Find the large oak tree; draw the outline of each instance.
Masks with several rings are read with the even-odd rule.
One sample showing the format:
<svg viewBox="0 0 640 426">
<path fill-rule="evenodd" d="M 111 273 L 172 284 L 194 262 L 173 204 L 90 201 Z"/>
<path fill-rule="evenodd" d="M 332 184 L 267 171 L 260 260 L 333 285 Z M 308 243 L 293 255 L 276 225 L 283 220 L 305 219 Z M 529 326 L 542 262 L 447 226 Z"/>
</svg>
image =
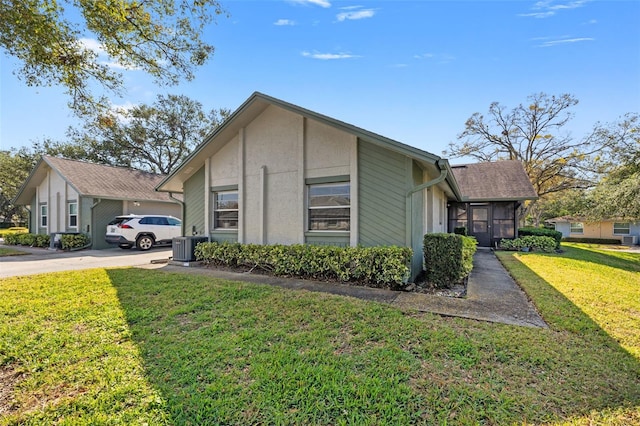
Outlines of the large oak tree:
<svg viewBox="0 0 640 426">
<path fill-rule="evenodd" d="M 458 140 L 449 144 L 448 150 L 443 154 L 453 157 L 471 157 L 481 162 L 505 159 L 521 161 L 533 186 L 541 199 L 540 203 L 528 203 L 525 214 L 532 214 L 536 223 L 541 219 L 542 209 L 536 209 L 536 205 L 540 206 L 547 199 L 557 198 L 553 195 L 569 190 L 586 189 L 595 186 L 595 175 L 590 163 L 591 157 L 604 150 L 610 142 L 602 133 L 598 123 L 586 137 L 576 139 L 564 128 L 573 117 L 572 109 L 579 101 L 569 93 L 553 97 L 542 92 L 528 97 L 527 102 L 510 109 L 495 102 L 490 105 L 487 116 L 476 112 L 466 121 L 464 131 L 458 135 Z"/>
</svg>

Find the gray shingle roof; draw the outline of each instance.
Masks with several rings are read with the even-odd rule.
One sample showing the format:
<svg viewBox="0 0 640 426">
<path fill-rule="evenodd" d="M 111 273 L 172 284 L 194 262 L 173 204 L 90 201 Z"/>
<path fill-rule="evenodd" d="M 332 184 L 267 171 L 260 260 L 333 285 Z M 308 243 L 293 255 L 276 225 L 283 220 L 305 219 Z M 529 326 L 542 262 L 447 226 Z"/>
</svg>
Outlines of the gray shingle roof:
<svg viewBox="0 0 640 426">
<path fill-rule="evenodd" d="M 49 156 L 43 156 L 19 191 L 13 202 L 19 205 L 26 205 L 30 203 L 37 187 L 46 176 L 47 171 L 51 169 L 56 172 L 72 187 L 82 196 L 98 198 L 135 201 L 139 200 L 168 202 L 177 202 L 170 198 L 169 194 L 155 191 L 155 188 L 165 176 L 126 168 L 103 165 Z"/>
<path fill-rule="evenodd" d="M 117 199 L 164 201 L 172 201 L 167 194 L 160 193 L 155 191 L 155 186 L 159 184 L 165 176 L 127 168 L 103 165 L 55 157 L 47 156 L 43 159 L 54 169 L 58 171 L 68 183 L 74 187 L 81 195 L 88 196 Z"/>
<path fill-rule="evenodd" d="M 452 165 L 451 167 L 464 201 L 478 201 L 523 200 L 538 198 L 536 193 L 520 161 L 512 160 L 502 160 L 504 161 L 477 163 L 462 165 Z"/>
</svg>

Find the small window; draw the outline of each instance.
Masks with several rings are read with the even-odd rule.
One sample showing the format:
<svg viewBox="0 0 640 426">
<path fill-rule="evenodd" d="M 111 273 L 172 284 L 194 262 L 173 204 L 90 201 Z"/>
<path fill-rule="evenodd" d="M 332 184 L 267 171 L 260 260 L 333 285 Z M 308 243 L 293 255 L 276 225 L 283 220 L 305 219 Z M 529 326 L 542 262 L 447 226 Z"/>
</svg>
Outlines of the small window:
<svg viewBox="0 0 640 426">
<path fill-rule="evenodd" d="M 48 210 L 47 205 L 41 205 L 40 208 L 40 226 L 46 228 L 48 225 Z"/>
<path fill-rule="evenodd" d="M 68 218 L 69 227 L 72 228 L 77 228 L 78 224 L 77 222 L 78 216 L 78 206 L 76 202 L 71 202 L 69 203 L 68 204 Z"/>
<path fill-rule="evenodd" d="M 181 221 L 175 218 L 167 218 L 168 224 L 171 226 L 179 226 L 181 225 Z"/>
<path fill-rule="evenodd" d="M 238 191 L 220 191 L 218 192 L 214 192 L 214 229 L 238 229 Z"/>
<path fill-rule="evenodd" d="M 630 233 L 630 223 L 624 223 L 620 222 L 618 223 L 614 223 L 613 228 L 613 233 L 617 235 L 629 235 Z"/>
<path fill-rule="evenodd" d="M 350 183 L 337 183 L 335 184 L 321 184 L 309 185 L 308 190 L 308 222 L 309 230 L 316 231 L 350 231 Z"/>
<path fill-rule="evenodd" d="M 570 223 L 570 233 L 575 234 L 583 234 L 584 230 L 584 224 L 580 222 L 572 222 L 574 223 Z"/>
</svg>

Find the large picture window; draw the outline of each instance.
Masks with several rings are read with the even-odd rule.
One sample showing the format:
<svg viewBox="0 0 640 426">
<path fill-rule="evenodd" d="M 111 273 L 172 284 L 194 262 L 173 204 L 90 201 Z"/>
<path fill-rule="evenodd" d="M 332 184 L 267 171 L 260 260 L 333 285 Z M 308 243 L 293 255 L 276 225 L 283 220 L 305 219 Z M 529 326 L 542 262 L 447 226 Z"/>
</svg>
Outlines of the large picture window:
<svg viewBox="0 0 640 426">
<path fill-rule="evenodd" d="M 350 183 L 316 184 L 308 186 L 308 226 L 310 231 L 350 231 L 350 206 L 351 202 L 350 189 Z"/>
<path fill-rule="evenodd" d="M 68 223 L 70 228 L 77 228 L 78 224 L 78 206 L 77 202 L 69 202 L 68 205 Z"/>
<path fill-rule="evenodd" d="M 619 223 L 613 223 L 613 233 L 616 235 L 629 235 L 630 233 L 630 223 L 617 222 Z"/>
<path fill-rule="evenodd" d="M 238 191 L 219 191 L 214 193 L 214 229 L 238 229 Z"/>
<path fill-rule="evenodd" d="M 47 205 L 41 205 L 40 208 L 40 226 L 44 228 L 48 227 L 48 210 Z"/>
</svg>

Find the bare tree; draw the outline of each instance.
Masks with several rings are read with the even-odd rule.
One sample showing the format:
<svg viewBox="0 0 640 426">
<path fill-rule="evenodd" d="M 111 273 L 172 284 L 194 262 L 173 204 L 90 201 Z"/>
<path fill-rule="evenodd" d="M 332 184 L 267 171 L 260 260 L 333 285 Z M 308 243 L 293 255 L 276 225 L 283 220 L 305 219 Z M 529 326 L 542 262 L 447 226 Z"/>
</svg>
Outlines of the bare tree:
<svg viewBox="0 0 640 426">
<path fill-rule="evenodd" d="M 591 171 L 587 166 L 590 157 L 602 149 L 601 139 L 596 137 L 596 132 L 583 139 L 576 140 L 562 128 L 574 117 L 570 109 L 578 103 L 577 99 L 569 94 L 555 96 L 539 93 L 528 97 L 526 105 L 521 104 L 510 110 L 496 102 L 490 105 L 487 117 L 479 113 L 475 113 L 465 122 L 465 129 L 458 137 L 458 141 L 450 144 L 444 154 L 453 157 L 471 157 L 483 162 L 505 159 L 521 161 L 536 191 L 542 199 L 547 195 L 571 189 L 584 189 L 594 186 Z M 529 203 L 527 213 L 534 212 L 535 203 Z"/>
</svg>

